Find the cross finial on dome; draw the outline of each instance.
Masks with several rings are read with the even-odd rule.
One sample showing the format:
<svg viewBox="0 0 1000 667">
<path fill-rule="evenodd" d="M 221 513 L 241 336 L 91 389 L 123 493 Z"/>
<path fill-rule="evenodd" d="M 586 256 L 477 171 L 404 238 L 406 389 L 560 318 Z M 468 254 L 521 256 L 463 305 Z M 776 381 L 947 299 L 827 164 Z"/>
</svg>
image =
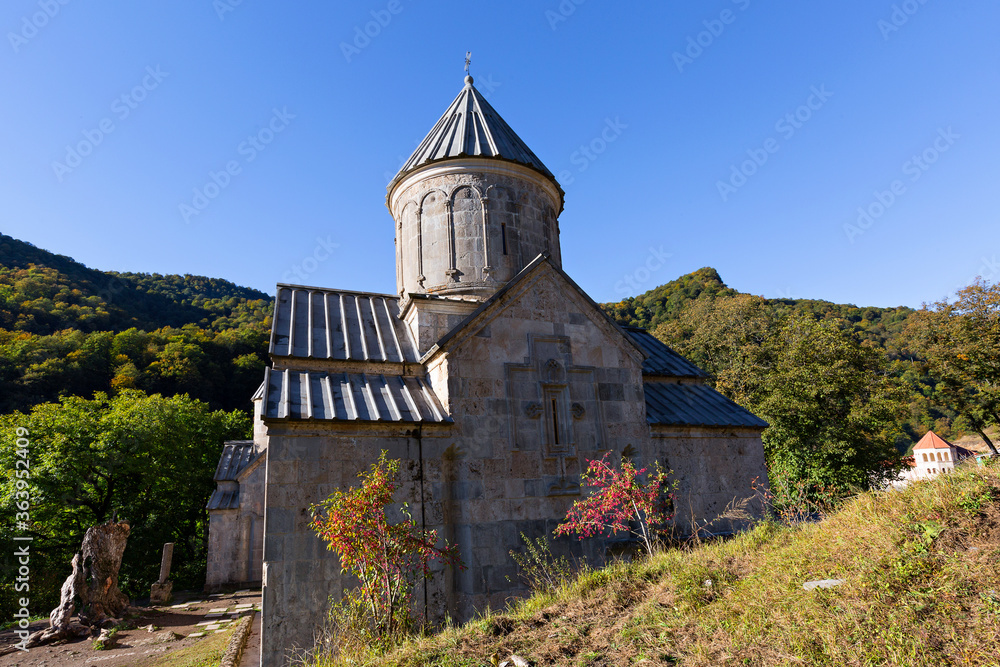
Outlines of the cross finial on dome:
<svg viewBox="0 0 1000 667">
<path fill-rule="evenodd" d="M 467 51 L 465 58 L 465 65 L 464 69 L 466 73 L 465 83 L 470 85 L 474 82 L 470 72 L 471 58 L 471 51 Z"/>
</svg>

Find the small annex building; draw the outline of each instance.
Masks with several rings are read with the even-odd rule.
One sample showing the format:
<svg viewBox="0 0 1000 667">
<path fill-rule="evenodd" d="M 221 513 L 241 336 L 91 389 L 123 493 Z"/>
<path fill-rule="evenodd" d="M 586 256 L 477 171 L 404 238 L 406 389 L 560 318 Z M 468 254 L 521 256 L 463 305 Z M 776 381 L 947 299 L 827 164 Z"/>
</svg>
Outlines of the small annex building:
<svg viewBox="0 0 1000 667">
<path fill-rule="evenodd" d="M 262 579 L 264 511 L 264 488 L 265 458 L 263 448 L 252 441 L 226 441 L 214 478 L 217 487 L 210 497 L 207 506 L 209 518 L 209 540 L 205 589 L 215 591 L 227 586 L 238 586 L 259 583 Z"/>
<path fill-rule="evenodd" d="M 976 453 L 963 447 L 955 445 L 943 439 L 932 431 L 928 431 L 913 447 L 913 460 L 908 470 L 904 472 L 905 478 L 910 481 L 933 478 L 942 473 L 952 472 L 957 464 L 970 457 L 976 457 Z"/>
<path fill-rule="evenodd" d="M 579 479 L 589 459 L 628 457 L 643 467 L 658 462 L 677 480 L 676 515 L 680 527 L 717 518 L 732 500 L 751 496 L 753 483 L 767 482 L 761 434 L 767 424 L 710 388 L 704 373 L 644 330 L 619 327 L 562 269 L 559 220 L 565 196 L 554 176 L 482 96 L 468 76 L 464 87 L 387 188 L 386 203 L 395 225 L 396 294 L 378 294 L 279 283 L 271 333 L 270 360 L 256 404 L 257 454 L 234 442 L 230 464 L 220 463 L 218 513 L 250 511 L 264 497 L 262 666 L 286 665 L 294 652 L 309 648 L 328 606 L 348 585 L 335 558 L 309 528 L 310 508 L 336 489 L 356 484 L 358 475 L 384 451 L 403 462 L 401 496 L 421 525 L 457 545 L 466 569 L 443 571 L 416 591 L 416 603 L 429 619 L 464 621 L 485 608 L 502 608 L 512 596 L 525 594 L 509 551 L 523 548 L 522 537 L 548 536 L 583 493 Z M 625 547 L 621 538 L 577 540 L 566 537 L 553 540 L 554 549 L 598 563 Z M 247 525 L 239 513 L 217 525 Z M 239 487 L 237 502 L 230 497 L 234 480 Z M 264 487 L 257 484 L 264 459 Z M 737 527 L 721 522 L 719 532 Z"/>
<path fill-rule="evenodd" d="M 216 487 L 208 501 L 209 532 L 205 589 L 209 591 L 260 584 L 262 578 L 264 511 L 264 495 L 267 437 L 261 416 L 263 384 L 252 398 L 254 411 L 252 440 L 226 441 L 214 476 Z"/>
</svg>

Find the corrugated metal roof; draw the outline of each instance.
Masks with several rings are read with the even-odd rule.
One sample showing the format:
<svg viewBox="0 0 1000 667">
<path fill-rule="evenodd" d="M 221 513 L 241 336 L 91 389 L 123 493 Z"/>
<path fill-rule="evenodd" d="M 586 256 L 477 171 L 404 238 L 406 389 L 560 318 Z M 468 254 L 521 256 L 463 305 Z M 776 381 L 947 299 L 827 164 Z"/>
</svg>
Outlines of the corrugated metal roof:
<svg viewBox="0 0 1000 667">
<path fill-rule="evenodd" d="M 225 491 L 216 489 L 210 498 L 207 507 L 208 510 L 227 509 L 237 509 L 239 506 L 239 489 Z"/>
<path fill-rule="evenodd" d="M 215 481 L 231 480 L 235 481 L 239 473 L 244 469 L 255 459 L 258 452 L 252 440 L 244 441 L 226 441 L 224 446 L 214 478 Z"/>
<path fill-rule="evenodd" d="M 407 327 L 399 318 L 398 299 L 394 296 L 283 285 L 279 284 L 271 335 L 270 353 L 274 355 L 309 358 L 385 362 L 416 362 L 418 357 Z"/>
<path fill-rule="evenodd" d="M 252 439 L 243 441 L 229 441 L 225 442 L 218 466 L 214 478 L 221 488 L 215 489 L 209 499 L 206 509 L 213 510 L 235 509 L 239 507 L 240 495 L 238 485 L 234 485 L 239 474 L 264 453 L 257 450 Z"/>
<path fill-rule="evenodd" d="M 394 178 L 393 184 L 406 174 L 425 164 L 445 159 L 464 156 L 496 158 L 528 166 L 540 172 L 554 181 L 554 176 L 486 100 L 474 86 L 472 76 L 466 76 L 466 85 Z"/>
<path fill-rule="evenodd" d="M 647 382 L 644 386 L 648 422 L 652 424 L 695 426 L 736 426 L 766 428 L 767 423 L 706 385 L 659 382 Z"/>
<path fill-rule="evenodd" d="M 626 332 L 646 355 L 646 359 L 643 364 L 642 373 L 649 375 L 659 375 L 677 377 L 692 377 L 705 378 L 709 375 L 703 371 L 656 338 L 645 329 L 633 327 L 622 327 Z"/>
<path fill-rule="evenodd" d="M 441 422 L 452 421 L 444 412 L 428 384 L 421 378 L 395 375 L 312 372 L 292 370 L 267 370 L 264 403 L 264 416 L 269 419 L 344 421 Z"/>
</svg>

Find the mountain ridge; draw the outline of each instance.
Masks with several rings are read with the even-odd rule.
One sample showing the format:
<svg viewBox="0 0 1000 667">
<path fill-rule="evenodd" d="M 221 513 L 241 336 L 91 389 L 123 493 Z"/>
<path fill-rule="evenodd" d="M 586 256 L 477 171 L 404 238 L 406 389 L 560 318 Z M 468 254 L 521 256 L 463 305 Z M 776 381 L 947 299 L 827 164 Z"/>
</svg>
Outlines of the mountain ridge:
<svg viewBox="0 0 1000 667">
<path fill-rule="evenodd" d="M 266 293 L 221 279 L 185 274 L 131 273 L 92 269 L 70 257 L 49 252 L 30 243 L 0 234 L 0 327 L 45 335 L 69 328 L 91 331 L 103 330 L 119 332 L 134 327 L 145 330 L 194 324 L 219 331 L 269 314 L 273 298 Z"/>
</svg>

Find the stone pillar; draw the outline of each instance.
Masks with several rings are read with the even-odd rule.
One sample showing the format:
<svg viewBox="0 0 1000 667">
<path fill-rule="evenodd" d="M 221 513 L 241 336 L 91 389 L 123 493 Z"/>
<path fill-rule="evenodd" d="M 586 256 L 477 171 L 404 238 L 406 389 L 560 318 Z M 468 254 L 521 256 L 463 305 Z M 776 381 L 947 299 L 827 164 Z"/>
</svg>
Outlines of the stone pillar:
<svg viewBox="0 0 1000 667">
<path fill-rule="evenodd" d="M 174 543 L 165 543 L 162 552 L 160 573 L 158 581 L 152 585 L 151 589 L 150 600 L 150 605 L 160 605 L 168 603 L 172 598 L 172 582 L 168 581 L 169 576 L 172 563 L 172 556 Z"/>
</svg>

